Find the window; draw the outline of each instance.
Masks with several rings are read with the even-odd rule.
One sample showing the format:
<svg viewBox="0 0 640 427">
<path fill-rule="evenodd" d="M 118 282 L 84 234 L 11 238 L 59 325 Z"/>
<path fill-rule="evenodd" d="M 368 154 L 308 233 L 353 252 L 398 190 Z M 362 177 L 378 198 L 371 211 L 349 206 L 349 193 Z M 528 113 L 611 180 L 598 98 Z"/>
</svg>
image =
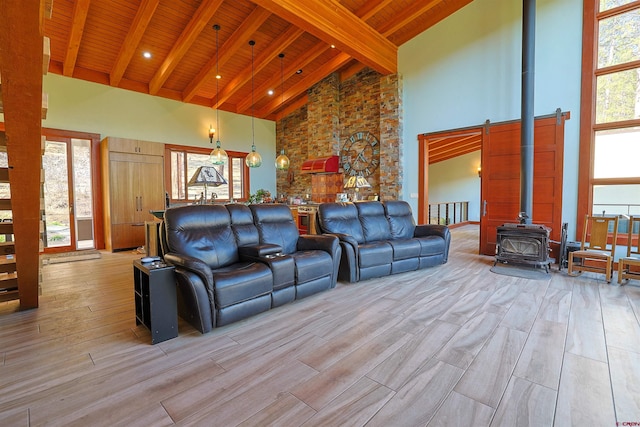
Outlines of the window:
<svg viewBox="0 0 640 427">
<path fill-rule="evenodd" d="M 640 215 L 640 170 L 637 166 L 637 160 L 640 156 L 640 0 L 588 0 L 584 2 L 585 16 L 583 40 L 583 79 L 582 98 L 592 103 L 585 103 L 581 117 L 581 155 L 580 164 L 589 164 L 591 168 L 581 168 L 579 183 L 579 207 L 578 218 L 583 218 L 585 213 Z"/>
<path fill-rule="evenodd" d="M 209 160 L 210 149 L 193 147 L 166 145 L 165 160 L 165 167 L 167 171 L 165 175 L 167 180 L 166 185 L 172 203 L 182 203 L 197 200 L 206 194 L 208 200 L 229 201 L 244 201 L 248 200 L 249 184 L 249 173 L 244 160 L 248 153 L 227 151 L 229 158 L 228 162 L 223 165 L 212 165 Z M 213 166 L 220 175 L 224 177 L 227 183 L 219 186 L 189 185 L 189 181 L 200 166 Z"/>
</svg>

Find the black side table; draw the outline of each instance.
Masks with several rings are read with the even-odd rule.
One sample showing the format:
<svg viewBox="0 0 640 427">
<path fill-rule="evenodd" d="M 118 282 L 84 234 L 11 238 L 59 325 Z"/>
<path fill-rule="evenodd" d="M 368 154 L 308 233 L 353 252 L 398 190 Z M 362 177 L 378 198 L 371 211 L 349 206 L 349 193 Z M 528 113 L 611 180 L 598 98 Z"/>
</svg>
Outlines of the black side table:
<svg viewBox="0 0 640 427">
<path fill-rule="evenodd" d="M 168 266 L 161 262 L 143 263 L 139 260 L 133 260 L 134 282 L 134 292 L 136 316 L 136 325 L 144 324 L 151 332 L 151 343 L 155 344 L 178 336 L 176 286 L 173 266 Z"/>
</svg>

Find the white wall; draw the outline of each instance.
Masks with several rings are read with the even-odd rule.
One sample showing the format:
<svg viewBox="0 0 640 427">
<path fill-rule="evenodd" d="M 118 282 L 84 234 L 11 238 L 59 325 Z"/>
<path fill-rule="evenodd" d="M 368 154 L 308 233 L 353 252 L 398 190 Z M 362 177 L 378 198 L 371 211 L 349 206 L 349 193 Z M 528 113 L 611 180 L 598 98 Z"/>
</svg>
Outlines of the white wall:
<svg viewBox="0 0 640 427">
<path fill-rule="evenodd" d="M 512 0 L 476 0 L 448 18 L 399 47 L 399 71 L 404 80 L 404 152 L 403 165 L 404 169 L 403 198 L 409 201 L 417 213 L 417 199 L 410 199 L 410 195 L 418 192 L 418 134 L 462 127 L 481 125 L 488 119 L 495 122 L 520 118 L 521 52 L 522 1 Z M 564 164 L 563 220 L 570 223 L 569 231 L 575 230 L 579 133 L 580 82 L 581 70 L 582 0 L 538 0 L 537 4 L 536 25 L 535 115 L 550 115 L 557 108 L 571 112 L 571 119 L 566 122 Z M 442 183 L 430 173 L 430 197 L 443 191 L 435 187 Z"/>
<path fill-rule="evenodd" d="M 48 93 L 49 105 L 47 119 L 43 121 L 43 127 L 97 133 L 104 137 L 108 136 L 123 137 L 173 144 L 213 148 L 209 141 L 208 134 L 209 124 L 216 125 L 214 109 L 203 107 L 107 86 L 77 79 L 73 79 L 49 73 L 43 80 L 44 91 Z M 262 155 L 263 163 L 261 167 L 250 171 L 251 193 L 260 188 L 269 189 L 273 195 L 276 191 L 275 156 L 275 122 L 266 120 L 255 119 L 256 150 Z M 223 148 L 227 150 L 250 152 L 252 138 L 251 117 L 220 111 L 220 138 Z"/>
</svg>

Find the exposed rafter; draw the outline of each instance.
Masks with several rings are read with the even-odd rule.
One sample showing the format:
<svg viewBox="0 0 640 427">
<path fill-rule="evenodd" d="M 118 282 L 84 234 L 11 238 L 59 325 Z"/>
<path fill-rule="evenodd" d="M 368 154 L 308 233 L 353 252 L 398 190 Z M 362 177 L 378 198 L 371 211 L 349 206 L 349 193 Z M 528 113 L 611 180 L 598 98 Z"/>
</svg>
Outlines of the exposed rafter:
<svg viewBox="0 0 640 427">
<path fill-rule="evenodd" d="M 162 86 L 183 57 L 187 52 L 223 2 L 223 0 L 203 0 L 196 12 L 179 37 L 173 48 L 149 83 L 149 94 L 157 94 Z"/>
<path fill-rule="evenodd" d="M 269 17 L 271 13 L 264 9 L 258 6 L 254 10 L 234 32 L 232 36 L 221 46 L 219 55 L 220 67 L 232 58 L 235 54 Z M 216 57 L 212 57 L 200 71 L 194 80 L 188 85 L 183 94 L 183 98 L 187 102 L 191 100 L 198 90 L 207 80 L 213 76 L 216 66 Z"/>
<path fill-rule="evenodd" d="M 292 62 L 285 67 L 284 74 L 285 76 L 289 76 L 295 73 L 297 70 L 302 69 L 317 58 L 330 49 L 330 47 L 319 44 L 301 56 L 298 57 L 296 62 Z M 274 75 L 273 77 L 255 89 L 259 96 L 255 99 L 256 101 L 262 98 L 269 87 L 274 87 L 279 80 L 279 76 Z M 251 97 L 248 97 L 239 104 L 237 106 L 237 112 L 242 113 L 248 111 L 251 107 Z M 322 77 L 323 79 L 326 75 Z"/>
<path fill-rule="evenodd" d="M 397 73 L 397 47 L 387 39 L 364 22 L 339 3 L 322 0 L 306 0 L 302 2 L 298 0 L 252 0 L 256 3 L 298 26 L 326 43 L 335 45 L 340 50 L 347 53 L 361 62 L 384 74 Z"/>
<path fill-rule="evenodd" d="M 269 47 L 256 57 L 255 64 L 255 68 L 256 72 L 260 72 L 268 63 L 275 59 L 277 55 L 284 50 L 299 37 L 304 33 L 304 31 L 292 25 L 287 30 L 278 37 L 274 42 L 270 43 Z M 218 99 L 214 101 L 212 107 L 217 108 L 229 99 L 234 93 L 251 80 L 251 71 L 247 69 L 236 76 L 225 85 L 218 96 Z"/>
<path fill-rule="evenodd" d="M 111 86 L 118 86 L 126 69 L 138 46 L 144 34 L 149 23 L 159 4 L 160 0 L 142 0 L 130 29 L 121 47 L 116 61 L 110 74 L 110 82 Z"/>
<path fill-rule="evenodd" d="M 410 7 L 405 8 L 402 13 L 395 17 L 394 21 L 389 21 L 381 28 L 378 29 L 383 35 L 388 36 L 394 33 L 419 16 L 425 13 L 441 2 L 441 0 L 432 0 L 427 2 L 413 2 Z"/>
<path fill-rule="evenodd" d="M 336 71 L 346 64 L 351 60 L 351 56 L 343 52 L 339 53 L 322 67 L 312 71 L 302 80 L 287 90 L 284 95 L 284 102 L 295 98 L 306 91 L 309 86 L 309 81 L 317 81 Z M 268 104 L 255 114 L 259 117 L 263 117 L 267 116 L 278 109 L 281 105 L 281 101 L 279 99 L 275 99 Z"/>
<path fill-rule="evenodd" d="M 72 22 L 73 22 L 67 47 L 63 68 L 63 75 L 72 77 L 75 66 L 82 38 L 89 9 L 90 0 L 77 0 L 74 5 Z"/>
<path fill-rule="evenodd" d="M 382 10 L 391 3 L 396 0 L 379 0 L 375 1 L 368 1 L 357 11 L 356 15 L 360 17 L 364 21 L 366 21 Z"/>
</svg>

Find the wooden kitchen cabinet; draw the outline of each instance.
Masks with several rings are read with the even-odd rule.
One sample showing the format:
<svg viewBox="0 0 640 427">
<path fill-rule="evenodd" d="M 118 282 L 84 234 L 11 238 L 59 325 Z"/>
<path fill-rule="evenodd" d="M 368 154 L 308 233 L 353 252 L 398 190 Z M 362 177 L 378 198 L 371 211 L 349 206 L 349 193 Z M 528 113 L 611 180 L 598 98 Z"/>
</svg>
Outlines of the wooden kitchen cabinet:
<svg viewBox="0 0 640 427">
<path fill-rule="evenodd" d="M 163 156 L 156 153 L 165 153 L 163 144 L 139 141 L 134 144 L 121 138 L 106 138 L 101 142 L 105 230 L 105 240 L 106 248 L 111 251 L 143 246 L 145 242 L 145 222 L 154 220 L 149 210 L 163 210 L 165 201 L 164 178 L 164 165 Z M 137 148 L 141 150 L 136 154 L 130 150 Z M 150 147 L 152 144 L 162 148 Z M 157 154 L 140 154 L 141 152 Z"/>
<path fill-rule="evenodd" d="M 164 156 L 164 144 L 146 141 L 125 138 L 109 137 L 108 142 L 110 151 L 115 152 L 138 154 L 143 154 L 157 156 Z"/>
</svg>

